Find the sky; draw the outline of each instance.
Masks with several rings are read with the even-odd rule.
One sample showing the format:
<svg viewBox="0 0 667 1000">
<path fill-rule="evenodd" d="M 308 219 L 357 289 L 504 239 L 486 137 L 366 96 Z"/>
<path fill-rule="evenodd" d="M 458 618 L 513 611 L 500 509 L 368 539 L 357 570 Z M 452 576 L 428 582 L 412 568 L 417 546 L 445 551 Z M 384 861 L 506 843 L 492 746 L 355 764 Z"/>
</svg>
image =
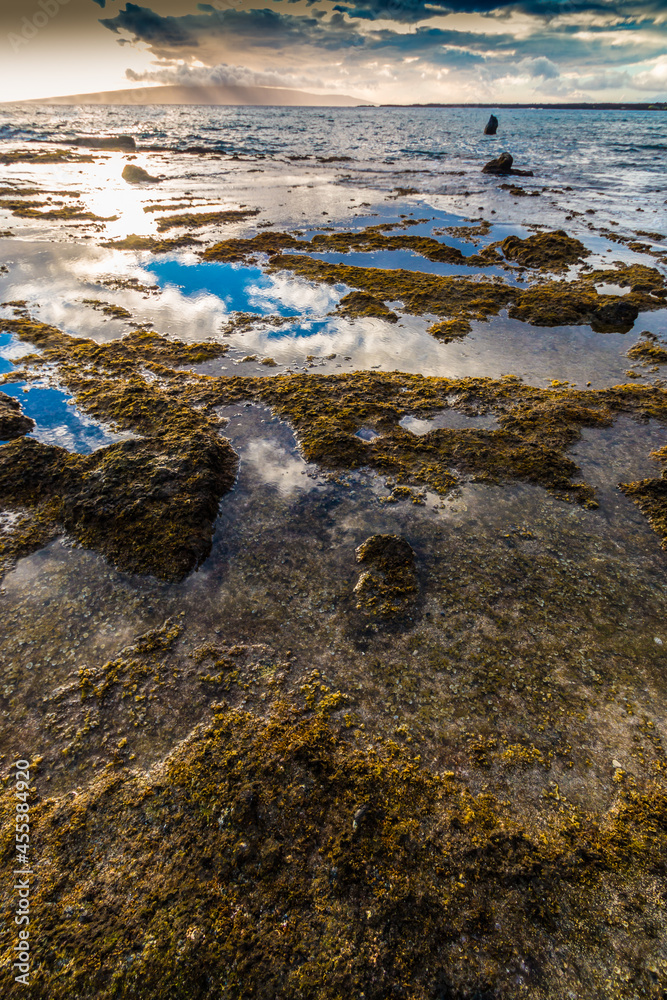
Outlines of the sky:
<svg viewBox="0 0 667 1000">
<path fill-rule="evenodd" d="M 481 0 L 215 0 L 211 3 L 169 0 L 0 0 L 0 102 L 168 83 L 224 83 L 296 88 L 316 93 L 344 93 L 374 103 L 573 101 L 667 101 L 667 0 L 517 0 L 507 3 Z"/>
</svg>

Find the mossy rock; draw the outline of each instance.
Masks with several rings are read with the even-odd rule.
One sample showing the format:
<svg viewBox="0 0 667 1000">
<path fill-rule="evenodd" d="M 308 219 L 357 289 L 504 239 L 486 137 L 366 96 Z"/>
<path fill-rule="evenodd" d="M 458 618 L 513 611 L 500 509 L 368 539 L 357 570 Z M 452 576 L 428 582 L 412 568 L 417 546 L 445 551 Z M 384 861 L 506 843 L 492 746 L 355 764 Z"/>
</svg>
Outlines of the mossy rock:
<svg viewBox="0 0 667 1000">
<path fill-rule="evenodd" d="M 526 994 L 556 1000 L 563 996 L 563 983 L 581 999 L 659 996 L 667 984 L 660 948 L 667 926 L 659 898 L 667 840 L 667 795 L 661 785 L 640 788 L 618 783 L 609 810 L 553 809 L 547 796 L 535 814 L 518 812 L 488 791 L 473 791 L 452 772 L 433 773 L 406 747 L 384 740 L 372 747 L 331 720 L 331 708 L 301 713 L 287 703 L 267 718 L 223 707 L 149 773 L 112 765 L 77 794 L 31 802 L 32 885 L 31 914 L 32 1000 L 137 997 L 177 1000 L 335 1000 L 364 993 L 368 1000 L 492 997 L 512 1000 L 519 974 Z M 3 794 L 2 903 L 10 907 L 15 863 L 13 792 Z M 0 973 L 3 996 L 22 996 L 8 960 Z M 565 954 L 571 970 L 565 974 L 558 956 Z"/>
<path fill-rule="evenodd" d="M 407 540 L 397 535 L 373 535 L 360 545 L 355 552 L 357 563 L 367 567 L 360 577 L 354 589 L 357 609 L 381 617 L 393 617 L 403 613 L 414 603 L 419 590 L 415 564 L 415 554 Z"/>
<path fill-rule="evenodd" d="M 126 182 L 131 184 L 146 183 L 158 183 L 160 179 L 149 174 L 145 169 L 140 167 L 135 164 L 126 164 L 122 172 L 122 177 Z"/>
<path fill-rule="evenodd" d="M 34 421 L 23 413 L 18 400 L 0 391 L 0 441 L 8 441 L 29 433 L 34 428 Z"/>
</svg>

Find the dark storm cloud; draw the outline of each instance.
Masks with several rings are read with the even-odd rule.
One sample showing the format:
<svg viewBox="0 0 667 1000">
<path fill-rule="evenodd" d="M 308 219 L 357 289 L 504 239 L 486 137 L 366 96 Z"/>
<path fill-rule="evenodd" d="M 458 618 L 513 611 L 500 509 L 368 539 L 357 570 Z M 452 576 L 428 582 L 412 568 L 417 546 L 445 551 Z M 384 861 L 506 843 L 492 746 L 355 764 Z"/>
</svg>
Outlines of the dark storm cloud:
<svg viewBox="0 0 667 1000">
<path fill-rule="evenodd" d="M 298 45 L 310 45 L 322 48 L 353 48 L 364 44 L 364 40 L 353 27 L 338 13 L 324 23 L 322 15 L 300 16 L 284 14 L 268 9 L 239 10 L 235 9 L 220 10 L 207 4 L 199 5 L 199 13 L 178 17 L 157 15 L 151 9 L 129 3 L 116 17 L 100 20 L 104 26 L 117 33 L 122 29 L 155 48 L 196 47 L 203 41 L 217 37 L 261 47 L 281 49 Z"/>
<path fill-rule="evenodd" d="M 112 19 L 101 19 L 101 24 L 115 32 L 122 28 L 126 30 L 137 38 L 150 44 L 154 44 L 158 47 L 196 47 L 198 42 L 195 36 L 182 23 L 186 18 L 162 17 L 151 10 L 128 2 L 125 9 Z"/>
</svg>

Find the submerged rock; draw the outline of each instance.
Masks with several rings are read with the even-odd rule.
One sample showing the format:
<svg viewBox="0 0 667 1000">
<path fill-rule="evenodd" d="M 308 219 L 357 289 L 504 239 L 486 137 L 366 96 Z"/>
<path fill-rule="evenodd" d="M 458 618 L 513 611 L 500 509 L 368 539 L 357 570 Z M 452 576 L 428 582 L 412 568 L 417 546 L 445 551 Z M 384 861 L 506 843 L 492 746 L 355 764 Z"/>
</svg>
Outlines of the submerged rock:
<svg viewBox="0 0 667 1000">
<path fill-rule="evenodd" d="M 397 535 L 373 535 L 364 541 L 356 550 L 356 562 L 370 566 L 360 577 L 354 589 L 357 599 L 357 608 L 369 614 L 390 617 L 405 612 L 418 595 L 418 582 L 416 572 L 414 551 L 405 539 Z"/>
<path fill-rule="evenodd" d="M 127 164 L 122 171 L 122 178 L 128 183 L 136 184 L 137 183 L 152 183 L 159 182 L 159 178 L 152 176 L 144 169 L 134 164 Z"/>
<path fill-rule="evenodd" d="M 500 175 L 534 176 L 532 171 L 517 170 L 513 168 L 514 157 L 508 152 L 503 152 L 499 157 L 488 162 L 483 168 L 482 172 L 487 174 Z"/>
<path fill-rule="evenodd" d="M 633 482 L 619 484 L 619 488 L 638 508 L 648 521 L 652 528 L 661 539 L 661 547 L 667 551 L 667 469 L 660 478 L 651 478 Z M 667 447 L 658 451 L 654 456 L 667 461 Z"/>
<path fill-rule="evenodd" d="M 492 114 L 484 130 L 484 134 L 489 135 L 495 135 L 497 131 L 498 125 L 498 120 L 496 116 Z"/>
<path fill-rule="evenodd" d="M 31 431 L 35 425 L 33 420 L 23 414 L 19 401 L 0 391 L 0 441 L 8 441 L 22 436 Z"/>
</svg>

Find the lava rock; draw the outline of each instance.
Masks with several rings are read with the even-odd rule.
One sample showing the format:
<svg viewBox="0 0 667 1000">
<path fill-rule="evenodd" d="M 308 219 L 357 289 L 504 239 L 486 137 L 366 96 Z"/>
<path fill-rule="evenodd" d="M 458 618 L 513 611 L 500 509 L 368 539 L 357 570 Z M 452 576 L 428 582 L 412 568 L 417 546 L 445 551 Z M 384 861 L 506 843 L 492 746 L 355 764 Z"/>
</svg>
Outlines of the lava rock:
<svg viewBox="0 0 667 1000">
<path fill-rule="evenodd" d="M 594 330 L 599 331 L 607 330 L 621 332 L 631 329 L 639 314 L 639 308 L 632 303 L 621 298 L 617 302 L 607 303 L 596 310 L 592 326 Z"/>
<path fill-rule="evenodd" d="M 13 440 L 26 434 L 32 430 L 35 425 L 33 420 L 23 414 L 19 400 L 0 392 L 0 440 L 4 441 Z"/>
<path fill-rule="evenodd" d="M 494 135 L 497 133 L 498 125 L 498 120 L 496 116 L 492 114 L 484 130 L 484 135 Z"/>
<path fill-rule="evenodd" d="M 513 156 L 507 152 L 503 152 L 499 157 L 488 162 L 483 168 L 482 172 L 488 174 L 507 176 L 507 175 L 526 176 L 533 176 L 533 171 L 528 171 L 518 170 L 513 168 Z"/>
</svg>

